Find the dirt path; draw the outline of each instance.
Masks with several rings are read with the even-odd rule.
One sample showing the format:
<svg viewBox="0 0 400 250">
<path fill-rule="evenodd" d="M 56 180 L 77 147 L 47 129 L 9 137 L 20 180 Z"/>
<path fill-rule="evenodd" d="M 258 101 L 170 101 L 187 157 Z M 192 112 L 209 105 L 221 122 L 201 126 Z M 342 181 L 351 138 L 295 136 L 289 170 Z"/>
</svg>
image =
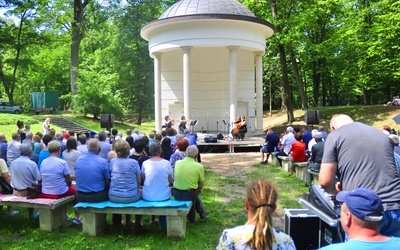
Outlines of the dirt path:
<svg viewBox="0 0 400 250">
<path fill-rule="evenodd" d="M 213 172 L 217 173 L 219 175 L 227 176 L 235 178 L 238 180 L 245 180 L 244 173 L 247 171 L 257 169 L 253 165 L 260 162 L 260 157 L 259 153 L 219 153 L 215 154 L 211 153 L 209 154 L 202 154 L 201 157 L 202 164 L 211 168 Z M 229 185 L 229 187 L 225 187 L 230 190 L 234 190 L 234 192 L 226 192 L 226 197 L 221 197 L 222 201 L 227 202 L 236 197 L 241 198 L 245 198 L 246 188 L 241 186 L 235 185 Z M 274 225 L 277 229 L 284 230 L 284 212 L 282 208 L 278 208 L 274 215 Z"/>
</svg>

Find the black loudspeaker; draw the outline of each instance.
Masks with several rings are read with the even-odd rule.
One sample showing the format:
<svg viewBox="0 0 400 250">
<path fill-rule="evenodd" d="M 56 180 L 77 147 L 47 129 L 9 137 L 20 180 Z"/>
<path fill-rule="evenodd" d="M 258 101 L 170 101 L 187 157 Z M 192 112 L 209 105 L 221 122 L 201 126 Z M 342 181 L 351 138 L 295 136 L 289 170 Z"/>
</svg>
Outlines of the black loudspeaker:
<svg viewBox="0 0 400 250">
<path fill-rule="evenodd" d="M 306 113 L 305 117 L 305 121 L 307 125 L 315 124 L 319 124 L 319 111 L 317 110 L 308 110 Z"/>
<path fill-rule="evenodd" d="M 319 249 L 319 229 L 320 219 L 310 211 L 307 209 L 284 209 L 285 216 L 284 219 L 285 228 L 284 229 L 285 233 L 291 236 L 294 242 L 297 249 L 302 249 L 306 250 L 311 249 Z"/>
<path fill-rule="evenodd" d="M 223 133 L 218 133 L 217 138 L 219 140 L 223 140 L 224 138 L 225 137 L 221 134 Z"/>
<path fill-rule="evenodd" d="M 204 141 L 207 143 L 216 143 L 218 139 L 217 135 L 215 134 L 207 134 L 206 136 L 205 134 Z"/>
<path fill-rule="evenodd" d="M 113 128 L 115 124 L 115 119 L 114 115 L 110 114 L 101 114 L 100 119 L 100 127 L 103 128 Z"/>
</svg>

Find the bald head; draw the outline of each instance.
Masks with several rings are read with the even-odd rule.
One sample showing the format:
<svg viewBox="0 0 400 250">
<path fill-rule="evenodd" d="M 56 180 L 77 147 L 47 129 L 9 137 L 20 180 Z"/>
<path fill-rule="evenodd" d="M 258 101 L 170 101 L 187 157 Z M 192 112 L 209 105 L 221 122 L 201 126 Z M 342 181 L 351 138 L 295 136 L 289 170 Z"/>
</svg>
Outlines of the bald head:
<svg viewBox="0 0 400 250">
<path fill-rule="evenodd" d="M 350 116 L 343 114 L 339 114 L 335 115 L 331 118 L 330 125 L 332 131 L 337 129 L 340 128 L 340 127 L 354 122 L 352 118 Z"/>
</svg>

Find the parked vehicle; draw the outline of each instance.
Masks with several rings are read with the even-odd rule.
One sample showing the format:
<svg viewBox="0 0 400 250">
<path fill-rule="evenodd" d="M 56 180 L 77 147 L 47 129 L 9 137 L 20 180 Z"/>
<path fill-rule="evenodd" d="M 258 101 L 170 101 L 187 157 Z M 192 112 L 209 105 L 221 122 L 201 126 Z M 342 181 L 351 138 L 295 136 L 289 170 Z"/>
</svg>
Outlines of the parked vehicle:
<svg viewBox="0 0 400 250">
<path fill-rule="evenodd" d="M 0 100 L 0 112 L 5 113 L 9 113 L 20 114 L 22 111 L 21 107 L 17 105 L 12 106 L 8 101 Z"/>
</svg>

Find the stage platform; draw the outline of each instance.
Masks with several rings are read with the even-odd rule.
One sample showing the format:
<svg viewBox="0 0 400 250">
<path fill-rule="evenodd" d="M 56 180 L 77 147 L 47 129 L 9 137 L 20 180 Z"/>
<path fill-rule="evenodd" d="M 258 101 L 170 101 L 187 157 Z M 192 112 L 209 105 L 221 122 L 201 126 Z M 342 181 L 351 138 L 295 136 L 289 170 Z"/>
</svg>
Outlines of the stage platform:
<svg viewBox="0 0 400 250">
<path fill-rule="evenodd" d="M 244 140 L 234 140 L 230 137 L 223 134 L 224 138 L 225 139 L 219 140 L 216 142 L 205 142 L 204 138 L 208 135 L 218 135 L 218 133 L 197 133 L 197 143 L 200 153 L 223 153 L 228 152 L 226 153 L 243 152 L 259 152 L 259 151 L 265 140 L 265 133 L 246 133 Z"/>
</svg>

